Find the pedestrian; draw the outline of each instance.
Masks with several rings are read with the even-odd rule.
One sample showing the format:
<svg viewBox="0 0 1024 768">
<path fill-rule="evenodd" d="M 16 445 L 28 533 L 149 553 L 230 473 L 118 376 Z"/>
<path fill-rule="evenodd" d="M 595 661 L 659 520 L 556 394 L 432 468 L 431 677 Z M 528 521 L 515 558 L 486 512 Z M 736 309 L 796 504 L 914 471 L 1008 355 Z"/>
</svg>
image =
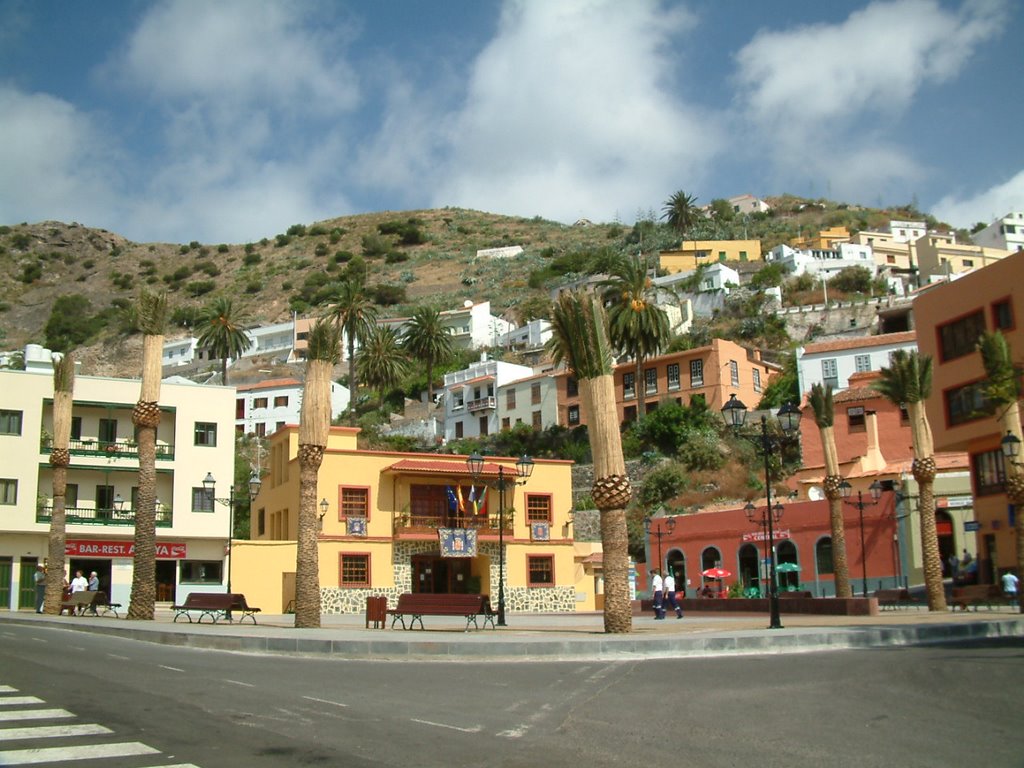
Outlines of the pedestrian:
<svg viewBox="0 0 1024 768">
<path fill-rule="evenodd" d="M 34 581 L 36 593 L 36 614 L 42 614 L 45 600 L 46 576 L 45 566 L 41 564 L 37 564 L 36 570 L 34 574 Z"/>
<path fill-rule="evenodd" d="M 960 561 L 961 565 L 965 567 L 971 563 L 972 559 L 971 555 L 966 548 L 964 548 Z"/>
<path fill-rule="evenodd" d="M 650 571 L 651 579 L 651 591 L 653 599 L 653 606 L 655 614 L 655 620 L 661 620 L 665 618 L 663 602 L 664 596 L 664 583 L 659 571 L 653 569 Z"/>
<path fill-rule="evenodd" d="M 99 592 L 99 580 L 97 572 L 94 571 L 90 573 L 88 581 L 88 586 L 87 588 L 89 592 Z M 88 613 L 98 616 L 95 601 L 92 601 L 89 606 Z"/>
<path fill-rule="evenodd" d="M 949 571 L 951 578 L 956 579 L 958 575 L 959 565 L 959 559 L 954 551 L 948 558 Z"/>
<path fill-rule="evenodd" d="M 70 589 L 72 594 L 82 591 L 88 591 L 88 581 L 84 576 L 82 570 L 77 570 L 75 577 L 70 584 Z"/>
<path fill-rule="evenodd" d="M 683 618 L 683 611 L 677 600 L 676 593 L 675 581 L 671 571 L 669 571 L 664 578 L 663 582 L 663 586 L 665 598 L 675 612 L 678 620 Z"/>
<path fill-rule="evenodd" d="M 1018 595 L 1019 579 L 1013 571 L 1008 571 L 1001 577 L 1003 592 L 1004 596 L 1008 598 L 1011 602 L 1016 601 Z"/>
</svg>

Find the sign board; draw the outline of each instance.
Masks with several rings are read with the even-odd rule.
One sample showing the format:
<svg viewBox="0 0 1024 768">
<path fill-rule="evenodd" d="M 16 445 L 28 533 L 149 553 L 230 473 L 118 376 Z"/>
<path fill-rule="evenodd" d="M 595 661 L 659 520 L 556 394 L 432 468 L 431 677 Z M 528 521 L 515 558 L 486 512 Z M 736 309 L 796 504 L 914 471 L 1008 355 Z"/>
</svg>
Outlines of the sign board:
<svg viewBox="0 0 1024 768">
<path fill-rule="evenodd" d="M 981 523 L 978 521 L 964 521 L 964 528 L 965 532 L 975 532 L 981 530 Z"/>
<path fill-rule="evenodd" d="M 741 539 L 744 542 L 754 542 L 752 541 L 762 542 L 767 541 L 767 533 L 763 531 L 748 533 L 742 534 Z M 791 538 L 791 533 L 789 529 L 775 530 L 773 540 L 777 541 Z"/>
<path fill-rule="evenodd" d="M 65 549 L 65 554 L 70 557 L 91 558 L 134 558 L 134 542 L 129 540 L 89 540 L 67 539 Z M 156 546 L 156 558 L 161 559 L 183 559 L 186 555 L 186 544 L 182 543 L 157 541 Z"/>
</svg>

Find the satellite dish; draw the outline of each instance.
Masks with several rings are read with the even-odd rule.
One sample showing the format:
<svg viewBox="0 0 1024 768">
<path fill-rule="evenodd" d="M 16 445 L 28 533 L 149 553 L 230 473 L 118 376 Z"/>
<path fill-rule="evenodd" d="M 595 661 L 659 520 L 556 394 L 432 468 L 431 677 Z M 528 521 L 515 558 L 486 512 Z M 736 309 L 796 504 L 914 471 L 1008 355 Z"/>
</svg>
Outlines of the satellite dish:
<svg viewBox="0 0 1024 768">
<path fill-rule="evenodd" d="M 466 301 L 465 299 L 464 304 L 463 303 L 464 308 L 471 308 L 473 305 L 473 301 L 468 299 Z"/>
<path fill-rule="evenodd" d="M 817 486 L 811 486 L 808 490 L 808 498 L 812 501 L 819 501 L 824 499 L 825 495 L 822 488 Z"/>
</svg>

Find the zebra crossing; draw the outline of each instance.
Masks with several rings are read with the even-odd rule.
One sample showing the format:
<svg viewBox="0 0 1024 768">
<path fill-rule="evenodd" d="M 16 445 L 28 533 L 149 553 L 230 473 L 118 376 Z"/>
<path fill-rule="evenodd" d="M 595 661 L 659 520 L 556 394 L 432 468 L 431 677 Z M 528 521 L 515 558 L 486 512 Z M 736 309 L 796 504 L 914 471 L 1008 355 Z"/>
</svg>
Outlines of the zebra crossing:
<svg viewBox="0 0 1024 768">
<path fill-rule="evenodd" d="M 74 713 L 62 708 L 48 707 L 45 701 L 35 696 L 24 694 L 11 686 L 0 684 L 0 766 L 40 765 L 87 760 L 119 759 L 118 766 L 130 765 L 122 759 L 149 756 L 141 764 L 132 768 L 199 768 L 191 763 L 170 764 L 153 762 L 161 754 L 159 750 L 137 741 L 117 741 L 112 729 L 96 723 L 72 722 L 78 719 Z"/>
</svg>

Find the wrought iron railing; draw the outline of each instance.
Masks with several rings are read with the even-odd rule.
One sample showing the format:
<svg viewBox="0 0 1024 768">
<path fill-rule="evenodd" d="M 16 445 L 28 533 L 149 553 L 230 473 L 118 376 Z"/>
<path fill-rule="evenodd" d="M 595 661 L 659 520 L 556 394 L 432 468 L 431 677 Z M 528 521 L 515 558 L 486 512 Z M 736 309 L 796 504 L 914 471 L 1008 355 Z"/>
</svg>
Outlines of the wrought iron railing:
<svg viewBox="0 0 1024 768">
<path fill-rule="evenodd" d="M 493 410 L 496 406 L 496 398 L 493 396 L 485 396 L 487 397 L 478 398 L 467 402 L 467 408 L 469 412 L 491 409 Z"/>
<path fill-rule="evenodd" d="M 138 458 L 138 445 L 133 441 L 126 440 L 120 441 L 106 441 L 90 439 L 73 439 L 68 442 L 70 455 L 79 456 L 104 456 L 110 458 Z M 157 443 L 156 448 L 156 459 L 161 460 L 174 460 L 174 445 Z M 50 439 L 44 439 L 41 443 L 40 448 L 41 452 L 48 452 L 53 445 Z"/>
<path fill-rule="evenodd" d="M 499 517 L 497 513 L 486 515 L 414 515 L 407 512 L 395 513 L 394 520 L 394 532 L 427 532 L 442 528 L 469 528 L 476 529 L 482 533 L 492 533 L 497 536 L 499 521 Z M 510 510 L 505 513 L 505 532 L 509 534 L 512 530 L 512 514 Z"/>
<path fill-rule="evenodd" d="M 135 520 L 135 513 L 133 509 L 99 509 L 88 507 L 67 507 L 65 511 L 67 524 L 79 524 L 113 526 L 134 526 Z M 156 527 L 172 527 L 173 515 L 171 509 L 161 505 L 156 512 Z M 48 524 L 51 520 L 53 511 L 52 506 L 42 506 L 37 509 L 36 522 Z"/>
</svg>

